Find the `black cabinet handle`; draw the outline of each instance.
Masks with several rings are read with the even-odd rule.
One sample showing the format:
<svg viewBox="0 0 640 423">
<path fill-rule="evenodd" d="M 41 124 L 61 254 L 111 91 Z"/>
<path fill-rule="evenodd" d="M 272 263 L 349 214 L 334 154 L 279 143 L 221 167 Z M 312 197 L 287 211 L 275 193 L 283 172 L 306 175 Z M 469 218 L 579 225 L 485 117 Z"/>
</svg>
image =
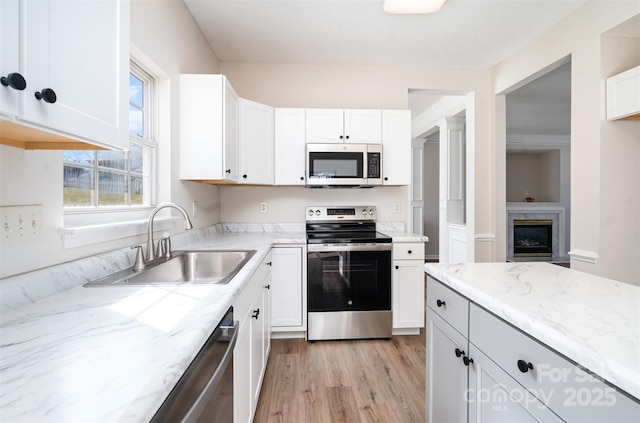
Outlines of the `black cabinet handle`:
<svg viewBox="0 0 640 423">
<path fill-rule="evenodd" d="M 466 356 L 463 357 L 463 362 L 465 366 L 469 366 L 469 364 L 474 362 L 472 358 L 469 358 Z"/>
<path fill-rule="evenodd" d="M 42 90 L 34 93 L 37 100 L 43 100 L 44 102 L 54 104 L 57 100 L 57 96 L 54 90 L 50 88 L 45 88 Z"/>
<path fill-rule="evenodd" d="M 0 77 L 0 83 L 4 86 L 8 86 L 14 89 L 21 91 L 26 88 L 26 81 L 22 75 L 18 73 L 10 73 L 5 77 Z"/>
<path fill-rule="evenodd" d="M 518 360 L 517 363 L 517 365 L 519 369 L 522 373 L 527 373 L 528 371 L 533 369 L 533 364 L 529 362 L 527 362 L 523 360 Z"/>
<path fill-rule="evenodd" d="M 445 301 L 443 301 L 439 299 L 436 302 L 437 306 L 440 307 L 444 306 L 446 305 Z"/>
<path fill-rule="evenodd" d="M 456 348 L 455 350 L 455 354 L 458 358 L 465 355 L 465 352 L 464 351 L 459 349 L 460 348 Z"/>
<path fill-rule="evenodd" d="M 230 174 L 231 173 L 231 169 L 227 169 L 226 171 L 225 169 L 225 173 Z"/>
<path fill-rule="evenodd" d="M 264 289 L 270 290 L 270 284 L 267 285 L 263 287 L 266 288 Z"/>
<path fill-rule="evenodd" d="M 271 262 L 266 262 L 265 265 L 272 266 L 272 262 L 270 261 Z"/>
<path fill-rule="evenodd" d="M 258 319 L 258 317 L 260 313 L 260 309 L 259 308 L 255 310 L 254 309 L 252 316 L 252 318 L 257 319 Z"/>
<path fill-rule="evenodd" d="M 245 180 L 247 178 L 247 174 L 245 174 L 242 176 Z"/>
</svg>

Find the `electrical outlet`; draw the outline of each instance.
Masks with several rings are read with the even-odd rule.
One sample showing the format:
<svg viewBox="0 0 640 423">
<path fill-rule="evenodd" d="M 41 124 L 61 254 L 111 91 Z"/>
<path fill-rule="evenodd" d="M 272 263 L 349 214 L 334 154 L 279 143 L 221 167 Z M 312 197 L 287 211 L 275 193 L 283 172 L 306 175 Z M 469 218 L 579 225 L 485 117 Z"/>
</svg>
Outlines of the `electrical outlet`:
<svg viewBox="0 0 640 423">
<path fill-rule="evenodd" d="M 0 245 L 3 247 L 27 245 L 41 241 L 42 237 L 42 205 L 25 205 L 21 206 L 4 206 L 0 207 L 0 215 L 1 219 L 0 224 Z"/>
<path fill-rule="evenodd" d="M 263 201 L 262 200 L 259 204 L 260 213 L 264 214 L 267 213 L 267 203 Z"/>
<path fill-rule="evenodd" d="M 400 203 L 394 203 L 394 213 L 400 213 L 401 211 L 401 207 Z"/>
</svg>

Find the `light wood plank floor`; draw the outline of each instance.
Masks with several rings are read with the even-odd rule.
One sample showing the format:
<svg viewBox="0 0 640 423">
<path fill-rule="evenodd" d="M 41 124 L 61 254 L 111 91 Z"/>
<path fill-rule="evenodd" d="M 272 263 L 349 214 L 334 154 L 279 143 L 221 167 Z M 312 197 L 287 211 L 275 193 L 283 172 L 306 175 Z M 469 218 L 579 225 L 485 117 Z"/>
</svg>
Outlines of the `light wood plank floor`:
<svg viewBox="0 0 640 423">
<path fill-rule="evenodd" d="M 288 422 L 296 423 L 377 422 L 425 422 L 425 336 L 424 328 L 419 336 L 395 336 L 390 340 L 319 341 L 311 344 L 302 339 L 272 340 L 272 347 L 254 420 L 255 423 Z"/>
</svg>

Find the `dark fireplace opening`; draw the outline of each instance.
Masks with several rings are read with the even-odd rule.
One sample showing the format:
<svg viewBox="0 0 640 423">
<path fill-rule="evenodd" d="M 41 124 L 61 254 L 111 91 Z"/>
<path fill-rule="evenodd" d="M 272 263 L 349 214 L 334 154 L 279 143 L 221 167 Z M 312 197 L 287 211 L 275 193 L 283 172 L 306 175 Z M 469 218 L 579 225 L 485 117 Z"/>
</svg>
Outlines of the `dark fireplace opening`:
<svg viewBox="0 0 640 423">
<path fill-rule="evenodd" d="M 513 257 L 533 256 L 540 257 L 552 257 L 552 220 L 514 220 L 513 228 L 514 232 Z"/>
</svg>

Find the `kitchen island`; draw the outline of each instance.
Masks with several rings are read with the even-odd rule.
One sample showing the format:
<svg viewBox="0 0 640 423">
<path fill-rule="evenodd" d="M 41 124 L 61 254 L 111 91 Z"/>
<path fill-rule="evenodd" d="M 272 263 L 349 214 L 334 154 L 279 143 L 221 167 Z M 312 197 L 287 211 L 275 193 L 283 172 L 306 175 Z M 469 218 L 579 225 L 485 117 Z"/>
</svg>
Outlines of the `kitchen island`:
<svg viewBox="0 0 640 423">
<path fill-rule="evenodd" d="M 611 416 L 607 421 L 640 421 L 640 287 L 607 279 L 546 263 L 495 263 L 427 264 L 423 267 L 429 276 L 427 293 L 428 313 L 427 344 L 441 328 L 454 334 L 448 338 L 462 344 L 451 357 L 469 370 L 466 402 L 471 404 L 469 393 L 475 389 L 474 383 L 484 383 L 492 371 L 490 390 L 496 385 L 498 371 L 507 375 L 501 389 L 511 394 L 517 392 L 530 396 L 539 406 L 534 409 L 543 409 L 544 421 L 576 420 L 576 415 L 583 419 L 602 411 Z M 482 412 L 482 404 L 469 405 L 469 420 L 474 421 Z M 494 404 L 485 414 L 508 411 L 508 407 L 501 409 Z M 466 420 L 465 407 L 458 406 L 459 416 Z M 437 377 L 437 369 L 426 377 L 433 384 L 432 377 Z M 430 360 L 438 354 L 431 349 Z M 435 386 L 427 401 L 433 400 Z M 433 362 L 426 372 L 439 364 Z"/>
</svg>

